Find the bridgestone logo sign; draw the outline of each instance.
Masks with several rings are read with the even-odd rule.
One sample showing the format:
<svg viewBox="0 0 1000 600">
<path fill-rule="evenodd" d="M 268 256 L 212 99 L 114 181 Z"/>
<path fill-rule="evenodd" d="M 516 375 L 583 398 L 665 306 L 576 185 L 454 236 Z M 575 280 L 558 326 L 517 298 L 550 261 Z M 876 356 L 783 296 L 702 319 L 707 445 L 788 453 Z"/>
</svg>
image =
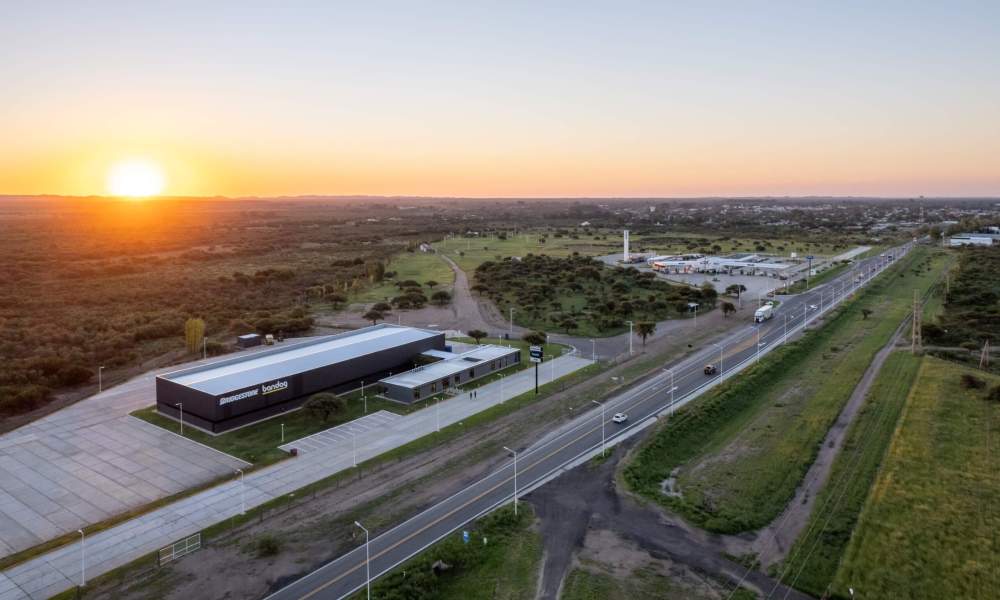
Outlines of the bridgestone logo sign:
<svg viewBox="0 0 1000 600">
<path fill-rule="evenodd" d="M 281 380 L 272 383 L 264 384 L 259 387 L 219 398 L 219 406 L 254 397 L 260 395 L 265 395 L 287 389 L 289 386 L 287 380 Z"/>
</svg>

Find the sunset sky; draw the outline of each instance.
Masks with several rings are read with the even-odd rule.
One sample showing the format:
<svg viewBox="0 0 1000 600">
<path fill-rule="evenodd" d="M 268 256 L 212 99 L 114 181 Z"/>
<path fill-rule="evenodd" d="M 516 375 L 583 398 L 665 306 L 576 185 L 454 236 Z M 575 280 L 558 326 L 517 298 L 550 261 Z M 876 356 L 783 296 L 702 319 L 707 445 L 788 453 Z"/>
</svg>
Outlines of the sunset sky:
<svg viewBox="0 0 1000 600">
<path fill-rule="evenodd" d="M 547 196 L 844 195 L 1000 195 L 1000 3 L 832 2 L 545 2 L 407 2 L 38 2 L 3 2 L 0 16 L 0 194 L 106 194 L 111 168 L 131 158 L 160 166 L 168 195 L 383 194 L 469 196 Z"/>
</svg>

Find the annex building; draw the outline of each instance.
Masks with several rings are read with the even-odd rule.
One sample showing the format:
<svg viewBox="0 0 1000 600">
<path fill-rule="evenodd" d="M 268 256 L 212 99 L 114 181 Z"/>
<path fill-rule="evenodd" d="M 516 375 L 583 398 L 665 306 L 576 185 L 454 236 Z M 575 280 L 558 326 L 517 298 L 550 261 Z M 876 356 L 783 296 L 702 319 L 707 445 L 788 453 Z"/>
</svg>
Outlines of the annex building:
<svg viewBox="0 0 1000 600">
<path fill-rule="evenodd" d="M 362 381 L 372 383 L 386 376 L 414 368 L 425 351 L 446 351 L 445 333 L 388 324 L 379 324 L 343 334 L 324 336 L 165 374 L 156 377 L 156 406 L 159 413 L 177 419 L 183 409 L 184 422 L 213 433 L 220 433 L 298 408 L 311 394 L 325 390 L 340 392 L 358 387 Z"/>
<path fill-rule="evenodd" d="M 520 349 L 491 345 L 483 345 L 461 353 L 434 350 L 424 353 L 425 357 L 436 361 L 409 371 L 397 374 L 383 379 L 379 382 L 383 387 L 385 396 L 398 402 L 411 403 L 448 390 L 521 363 Z"/>
</svg>

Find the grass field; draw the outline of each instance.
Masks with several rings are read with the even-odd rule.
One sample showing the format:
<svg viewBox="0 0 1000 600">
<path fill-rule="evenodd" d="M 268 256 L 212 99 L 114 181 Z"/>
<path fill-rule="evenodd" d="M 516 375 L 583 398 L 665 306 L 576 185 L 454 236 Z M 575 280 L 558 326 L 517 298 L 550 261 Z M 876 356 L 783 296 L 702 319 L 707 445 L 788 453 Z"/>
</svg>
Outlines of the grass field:
<svg viewBox="0 0 1000 600">
<path fill-rule="evenodd" d="M 785 507 L 818 451 L 818 446 L 876 352 L 886 343 L 907 312 L 914 289 L 923 290 L 932 285 L 944 260 L 939 254 L 919 248 L 859 294 L 858 299 L 839 308 L 821 328 L 772 353 L 757 365 L 681 410 L 645 442 L 624 473 L 631 488 L 648 498 L 663 504 L 710 531 L 732 533 L 757 529 L 772 521 Z M 659 485 L 674 473 L 682 497 L 664 496 Z M 875 311 L 869 319 L 862 318 L 863 307 Z"/>
<path fill-rule="evenodd" d="M 708 589 L 697 589 L 691 586 L 678 583 L 662 573 L 650 568 L 637 569 L 625 577 L 616 577 L 602 569 L 602 565 L 587 565 L 588 568 L 575 568 L 568 574 L 560 599 L 565 600 L 707 600 L 719 598 L 718 593 Z M 727 600 L 753 600 L 757 596 L 748 590 L 741 588 L 730 595 Z M 718 585 L 719 590 L 725 586 Z M 710 587 L 706 581 L 705 587 Z"/>
<path fill-rule="evenodd" d="M 891 441 L 921 363 L 921 357 L 897 351 L 887 359 L 866 398 L 864 406 L 855 418 L 834 463 L 827 483 L 818 495 L 813 513 L 803 534 L 796 542 L 779 570 L 784 582 L 816 596 L 821 596 L 832 581 L 863 506 Z"/>
<path fill-rule="evenodd" d="M 470 542 L 463 543 L 461 532 L 455 532 L 378 580 L 372 587 L 372 598 L 384 598 L 442 600 L 529 600 L 535 597 L 542 547 L 540 536 L 533 527 L 534 517 L 529 505 L 521 504 L 516 518 L 510 504 L 463 528 L 470 532 Z M 431 567 L 438 559 L 450 566 L 449 570 L 436 575 Z M 363 600 L 366 596 L 363 590 L 350 597 L 355 600 Z"/>
<path fill-rule="evenodd" d="M 359 303 L 386 302 L 400 293 L 395 283 L 412 279 L 423 285 L 430 281 L 436 281 L 439 285 L 432 289 L 425 286 L 425 292 L 428 297 L 433 291 L 442 290 L 450 291 L 454 280 L 454 274 L 450 267 L 441 257 L 434 253 L 412 252 L 401 252 L 392 259 L 386 268 L 387 271 L 396 271 L 396 276 L 391 279 L 387 279 L 350 297 L 350 302 Z"/>
<path fill-rule="evenodd" d="M 924 358 L 912 393 L 878 479 L 869 496 L 832 587 L 841 597 L 849 597 L 848 587 L 853 587 L 860 598 L 953 598 L 980 599 L 997 598 L 1000 582 L 1000 403 L 984 400 L 983 391 L 964 389 L 958 382 L 962 372 L 988 379 L 990 386 L 1000 384 L 1000 378 L 931 357 Z"/>
</svg>

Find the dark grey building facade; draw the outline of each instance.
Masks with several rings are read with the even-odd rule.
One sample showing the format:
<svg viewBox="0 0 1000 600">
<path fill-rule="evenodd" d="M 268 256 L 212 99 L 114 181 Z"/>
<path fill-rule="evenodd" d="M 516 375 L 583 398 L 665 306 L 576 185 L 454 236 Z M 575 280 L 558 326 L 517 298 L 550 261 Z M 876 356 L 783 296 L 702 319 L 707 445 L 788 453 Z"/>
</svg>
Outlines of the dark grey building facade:
<svg viewBox="0 0 1000 600">
<path fill-rule="evenodd" d="M 425 351 L 446 349 L 444 333 L 382 324 L 351 332 L 308 340 L 161 375 L 156 378 L 157 412 L 178 419 L 182 408 L 184 421 L 212 433 L 220 433 L 297 408 L 312 394 L 323 390 L 344 391 L 358 387 L 361 381 L 372 383 L 388 374 L 413 368 L 415 358 Z"/>
</svg>

